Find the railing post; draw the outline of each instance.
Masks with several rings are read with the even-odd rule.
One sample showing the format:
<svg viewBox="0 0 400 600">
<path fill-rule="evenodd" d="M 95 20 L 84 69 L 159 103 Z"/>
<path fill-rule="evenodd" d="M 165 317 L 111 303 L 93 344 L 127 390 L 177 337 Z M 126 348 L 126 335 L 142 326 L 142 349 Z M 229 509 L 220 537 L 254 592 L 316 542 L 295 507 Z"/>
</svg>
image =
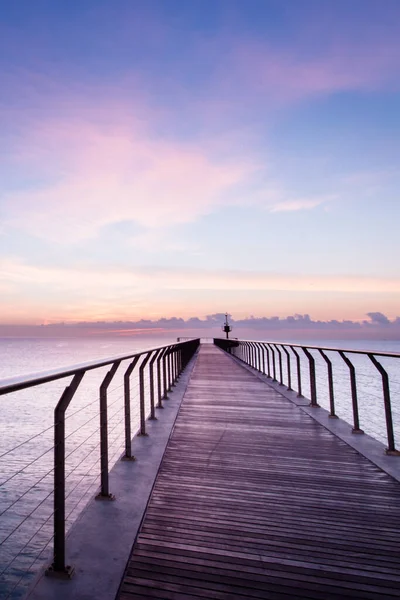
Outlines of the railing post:
<svg viewBox="0 0 400 600">
<path fill-rule="evenodd" d="M 174 386 L 177 379 L 176 357 L 176 346 L 174 346 L 172 353 L 172 366 L 173 380 L 173 384 Z"/>
<path fill-rule="evenodd" d="M 132 454 L 131 443 L 131 415 L 130 380 L 130 376 L 133 370 L 140 358 L 140 355 L 137 355 L 127 369 L 124 375 L 124 407 L 125 429 L 125 454 L 122 460 L 135 460 Z"/>
<path fill-rule="evenodd" d="M 182 364 L 182 349 L 180 346 L 178 354 L 178 369 L 179 375 L 181 374 L 183 369 Z"/>
<path fill-rule="evenodd" d="M 254 343 L 252 342 L 248 342 L 249 346 L 250 355 L 251 359 L 251 366 L 255 369 L 257 369 L 256 356 Z"/>
<path fill-rule="evenodd" d="M 167 391 L 170 392 L 172 389 L 172 373 L 171 360 L 172 346 L 170 346 L 168 351 L 167 354 L 167 371 L 168 383 L 168 387 Z"/>
<path fill-rule="evenodd" d="M 258 363 L 258 357 L 256 344 L 253 342 L 251 342 L 251 345 L 253 353 L 253 365 L 256 370 L 259 370 Z"/>
<path fill-rule="evenodd" d="M 347 365 L 349 369 L 350 373 L 351 392 L 352 396 L 353 420 L 354 427 L 353 425 L 352 433 L 356 434 L 360 434 L 364 433 L 359 424 L 359 415 L 357 393 L 357 389 L 355 368 L 349 358 L 345 355 L 343 351 L 339 351 L 339 354 Z"/>
<path fill-rule="evenodd" d="M 270 361 L 270 353 L 269 348 L 267 344 L 264 343 L 262 344 L 267 354 L 267 377 L 270 378 L 271 378 Z"/>
<path fill-rule="evenodd" d="M 178 380 L 180 376 L 181 371 L 180 370 L 180 348 L 181 347 L 177 346 L 175 351 L 176 357 L 175 355 L 176 374 L 176 380 Z"/>
<path fill-rule="evenodd" d="M 287 387 L 290 392 L 292 390 L 291 383 L 291 369 L 290 354 L 286 347 L 283 344 L 282 347 L 287 357 L 287 367 L 288 381 L 288 385 Z"/>
<path fill-rule="evenodd" d="M 173 353 L 174 346 L 171 346 L 168 359 L 169 371 L 169 389 L 171 392 L 174 385 L 174 351 Z"/>
<path fill-rule="evenodd" d="M 100 387 L 100 458 L 101 480 L 101 490 L 95 499 L 106 499 L 113 500 L 114 496 L 109 491 L 108 455 L 108 427 L 107 404 L 107 389 L 113 378 L 119 366 L 121 361 L 116 361 L 106 375 Z"/>
<path fill-rule="evenodd" d="M 157 383 L 158 399 L 156 407 L 160 409 L 163 408 L 162 403 L 163 392 L 162 379 L 162 367 L 164 367 L 164 357 L 166 352 L 166 348 L 163 348 L 160 353 L 157 359 Z"/>
<path fill-rule="evenodd" d="M 281 352 L 277 344 L 273 344 L 273 345 L 276 349 L 278 353 L 279 360 L 280 378 L 280 385 L 284 386 L 283 379 L 283 372 L 282 361 L 282 357 Z"/>
<path fill-rule="evenodd" d="M 377 360 L 373 354 L 368 354 L 371 361 L 381 374 L 382 380 L 383 393 L 385 414 L 387 434 L 388 443 L 388 447 L 385 454 L 397 456 L 400 456 L 400 451 L 395 448 L 395 443 L 392 414 L 390 393 L 389 380 L 388 374 L 381 363 Z"/>
<path fill-rule="evenodd" d="M 277 381 L 276 376 L 276 366 L 275 357 L 275 353 L 271 344 L 268 344 L 268 346 L 271 351 L 272 358 L 273 374 L 273 381 Z"/>
<path fill-rule="evenodd" d="M 251 346 L 249 342 L 246 342 L 246 345 L 248 354 L 248 358 L 247 363 L 248 361 L 249 366 L 252 366 L 252 350 Z"/>
<path fill-rule="evenodd" d="M 323 350 L 319 349 L 320 354 L 324 359 L 327 364 L 328 374 L 329 397 L 330 401 L 330 411 L 329 418 L 338 418 L 335 412 L 334 392 L 333 375 L 333 370 L 331 360 L 324 354 Z"/>
<path fill-rule="evenodd" d="M 260 351 L 258 345 L 257 346 L 256 342 L 252 342 L 254 349 L 255 359 L 256 369 L 261 372 L 261 366 Z"/>
<path fill-rule="evenodd" d="M 150 397 L 150 415 L 149 419 L 154 420 L 156 419 L 155 412 L 155 404 L 154 399 L 155 401 L 154 384 L 154 363 L 159 356 L 163 349 L 157 349 L 149 364 L 149 375 Z"/>
<path fill-rule="evenodd" d="M 178 377 L 177 368 L 177 364 L 176 360 L 177 354 L 177 349 L 176 345 L 174 345 L 172 351 L 172 367 L 173 381 L 173 385 L 175 385 Z"/>
<path fill-rule="evenodd" d="M 297 397 L 303 397 L 302 392 L 302 388 L 301 367 L 301 360 L 299 355 L 292 345 L 290 347 L 291 349 L 295 356 L 296 356 L 297 372 L 298 392 Z"/>
<path fill-rule="evenodd" d="M 54 536 L 53 563 L 46 571 L 46 575 L 55 577 L 66 578 L 71 578 L 73 573 L 73 567 L 65 565 L 65 413 L 74 395 L 77 390 L 85 372 L 81 372 L 74 375 L 71 382 L 65 389 L 54 411 Z"/>
<path fill-rule="evenodd" d="M 145 397 L 144 374 L 144 369 L 150 358 L 153 352 L 154 351 L 149 351 L 146 355 L 140 365 L 139 370 L 139 380 L 140 402 L 140 431 L 138 435 L 143 436 L 147 436 L 145 422 Z"/>
<path fill-rule="evenodd" d="M 163 354 L 162 359 L 163 382 L 163 389 L 164 387 L 163 393 L 163 399 L 167 399 L 168 398 L 167 394 L 168 390 L 167 375 L 167 364 L 166 366 L 167 355 L 170 347 L 168 346 Z"/>
<path fill-rule="evenodd" d="M 265 357 L 264 348 L 262 344 L 258 342 L 256 342 L 256 344 L 258 348 L 260 359 L 260 369 L 265 376 Z"/>
<path fill-rule="evenodd" d="M 246 361 L 251 367 L 251 356 L 250 347 L 248 342 L 246 342 Z"/>
<path fill-rule="evenodd" d="M 313 356 L 306 347 L 302 347 L 303 350 L 307 357 L 309 361 L 310 388 L 311 398 L 310 406 L 315 407 L 319 407 L 317 400 L 316 378 L 315 365 L 315 360 Z"/>
<path fill-rule="evenodd" d="M 257 368 L 259 372 L 262 372 L 261 352 L 259 345 L 258 346 L 257 342 L 254 342 L 255 351 L 257 358 Z"/>
</svg>

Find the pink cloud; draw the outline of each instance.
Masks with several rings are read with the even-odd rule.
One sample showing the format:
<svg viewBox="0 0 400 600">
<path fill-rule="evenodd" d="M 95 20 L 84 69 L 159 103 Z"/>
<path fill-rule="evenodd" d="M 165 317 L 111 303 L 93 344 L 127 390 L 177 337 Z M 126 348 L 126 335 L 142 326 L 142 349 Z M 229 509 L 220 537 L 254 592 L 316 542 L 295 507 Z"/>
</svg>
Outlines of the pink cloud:
<svg viewBox="0 0 400 600">
<path fill-rule="evenodd" d="M 284 200 L 275 204 L 270 208 L 270 212 L 290 212 L 302 210 L 309 210 L 327 202 L 334 200 L 337 196 L 331 195 L 324 196 L 315 198 L 300 198 L 292 200 Z"/>
<path fill-rule="evenodd" d="M 272 181 L 257 183 L 260 171 L 265 174 L 266 168 L 252 152 L 248 139 L 237 132 L 216 139 L 212 137 L 196 143 L 163 138 L 153 132 L 160 116 L 139 97 L 133 107 L 125 100 L 94 98 L 95 90 L 71 90 L 62 94 L 56 82 L 50 82 L 48 90 L 49 94 L 37 116 L 29 115 L 23 119 L 23 125 L 10 149 L 8 160 L 20 172 L 33 175 L 40 181 L 28 189 L 4 193 L 4 224 L 13 225 L 50 240 L 70 242 L 94 236 L 106 225 L 122 221 L 134 221 L 147 230 L 168 228 L 173 225 L 191 222 L 225 205 L 258 206 L 274 210 L 293 210 L 310 209 L 322 200 L 288 198 L 283 188 Z M 146 230 L 136 244 L 146 246 L 152 234 Z M 249 183 L 252 188 L 251 192 L 245 191 Z"/>
<path fill-rule="evenodd" d="M 226 200 L 225 196 L 231 188 L 246 181 L 257 166 L 249 160 L 230 159 L 225 156 L 221 157 L 207 149 L 184 142 L 170 141 L 154 136 L 140 118 L 136 118 L 135 111 L 120 106 L 117 112 L 105 103 L 86 119 L 84 109 L 80 115 L 68 115 L 63 118 L 47 118 L 31 123 L 14 148 L 13 159 L 22 169 L 39 172 L 46 182 L 36 188 L 7 194 L 5 200 L 7 220 L 38 234 L 54 239 L 87 237 L 93 235 L 101 227 L 112 222 L 133 220 L 147 227 L 162 227 L 190 221 L 209 212 Z"/>
</svg>

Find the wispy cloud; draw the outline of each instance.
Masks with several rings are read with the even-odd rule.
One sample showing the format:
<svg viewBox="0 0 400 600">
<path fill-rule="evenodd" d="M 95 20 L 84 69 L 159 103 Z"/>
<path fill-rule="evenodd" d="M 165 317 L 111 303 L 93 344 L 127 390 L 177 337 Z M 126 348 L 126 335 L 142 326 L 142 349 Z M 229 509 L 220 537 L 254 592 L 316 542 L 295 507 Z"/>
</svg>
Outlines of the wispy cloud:
<svg viewBox="0 0 400 600">
<path fill-rule="evenodd" d="M 270 212 L 287 212 L 303 210 L 309 210 L 316 207 L 333 200 L 337 197 L 332 195 L 328 195 L 324 197 L 306 199 L 308 198 L 301 198 L 294 200 L 284 200 L 275 204 L 270 207 Z"/>
</svg>

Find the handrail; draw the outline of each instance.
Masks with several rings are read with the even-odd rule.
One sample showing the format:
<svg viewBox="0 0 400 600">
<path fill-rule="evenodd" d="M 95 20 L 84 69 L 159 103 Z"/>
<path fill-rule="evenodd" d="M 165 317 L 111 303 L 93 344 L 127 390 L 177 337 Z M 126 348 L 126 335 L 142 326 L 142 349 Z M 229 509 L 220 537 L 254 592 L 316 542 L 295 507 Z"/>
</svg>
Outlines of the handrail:
<svg viewBox="0 0 400 600">
<path fill-rule="evenodd" d="M 296 360 L 297 376 L 297 397 L 303 397 L 302 388 L 302 357 L 308 367 L 310 391 L 310 407 L 318 408 L 316 368 L 316 357 L 311 351 L 317 351 L 324 361 L 327 369 L 327 386 L 329 393 L 330 418 L 337 418 L 335 400 L 335 395 L 332 362 L 326 353 L 336 353 L 349 369 L 352 417 L 353 421 L 352 433 L 357 434 L 365 433 L 360 426 L 359 404 L 357 382 L 357 370 L 349 356 L 359 355 L 367 357 L 379 372 L 382 380 L 382 398 L 385 417 L 387 444 L 386 454 L 394 456 L 400 456 L 400 451 L 396 448 L 395 441 L 389 379 L 387 371 L 377 357 L 400 359 L 400 354 L 396 353 L 370 350 L 362 350 L 267 341 L 239 340 L 229 340 L 222 338 L 214 338 L 214 344 L 265 375 L 274 382 L 285 386 L 289 390 L 293 390 L 291 359 Z M 287 359 L 286 368 L 286 385 L 284 381 L 283 357 L 282 350 L 285 354 Z M 262 357 L 256 355 L 255 347 L 261 351 Z M 272 376 L 270 365 L 270 357 L 272 365 Z"/>
<path fill-rule="evenodd" d="M 6 394 L 30 387 L 46 383 L 66 377 L 75 375 L 76 373 L 84 371 L 84 372 L 105 366 L 111 365 L 117 361 L 124 361 L 145 354 L 150 350 L 147 349 L 131 354 L 118 355 L 114 357 L 108 357 L 105 359 L 100 359 L 77 364 L 28 374 L 19 376 L 0 379 L 0 395 Z M 188 338 L 184 341 L 173 344 L 175 346 L 199 339 L 200 338 Z M 171 343 L 168 345 L 152 348 L 152 352 L 171 346 Z"/>
<path fill-rule="evenodd" d="M 65 447 L 65 414 L 86 372 L 109 366 L 108 372 L 103 376 L 99 389 L 100 449 L 100 470 L 101 480 L 100 491 L 96 498 L 113 500 L 114 496 L 109 489 L 109 464 L 108 415 L 107 390 L 119 367 L 125 361 L 131 361 L 123 374 L 124 399 L 125 451 L 122 459 L 134 460 L 131 449 L 131 403 L 130 376 L 138 366 L 139 391 L 140 435 L 147 435 L 145 422 L 146 418 L 145 396 L 149 393 L 150 409 L 150 417 L 155 419 L 155 395 L 157 395 L 157 408 L 162 408 L 162 401 L 175 383 L 195 353 L 200 343 L 200 338 L 192 338 L 188 340 L 141 351 L 31 374 L 0 380 L 0 396 L 69 377 L 73 378 L 62 394 L 54 410 L 54 542 L 52 565 L 47 570 L 45 574 L 65 578 L 70 578 L 74 569 L 66 564 L 66 517 L 65 502 L 66 498 Z M 157 371 L 157 390 L 154 385 L 154 363 Z M 146 390 L 145 375 L 146 368 L 150 387 Z"/>
</svg>

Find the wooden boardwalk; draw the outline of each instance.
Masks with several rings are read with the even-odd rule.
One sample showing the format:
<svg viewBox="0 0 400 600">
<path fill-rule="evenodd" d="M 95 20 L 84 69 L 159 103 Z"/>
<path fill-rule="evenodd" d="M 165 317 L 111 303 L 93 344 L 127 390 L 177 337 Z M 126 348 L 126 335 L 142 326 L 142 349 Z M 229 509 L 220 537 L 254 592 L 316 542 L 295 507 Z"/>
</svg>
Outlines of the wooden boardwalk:
<svg viewBox="0 0 400 600">
<path fill-rule="evenodd" d="M 400 598 L 400 485 L 282 396 L 270 388 L 215 347 L 204 345 L 201 349 L 155 484 L 149 505 L 117 598 L 121 600 L 134 600 L 139 598 L 176 599 L 314 598 L 322 600 L 352 598 Z"/>
</svg>

